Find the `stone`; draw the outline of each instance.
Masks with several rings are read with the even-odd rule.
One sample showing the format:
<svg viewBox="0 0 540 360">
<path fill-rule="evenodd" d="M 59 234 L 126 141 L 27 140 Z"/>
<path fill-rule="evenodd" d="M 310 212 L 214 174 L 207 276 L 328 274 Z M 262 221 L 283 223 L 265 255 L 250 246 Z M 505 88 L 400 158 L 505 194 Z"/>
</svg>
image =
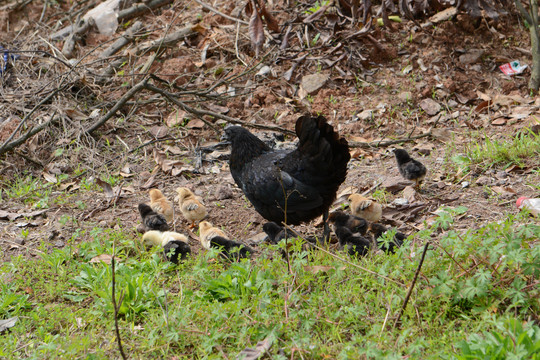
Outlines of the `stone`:
<svg viewBox="0 0 540 360">
<path fill-rule="evenodd" d="M 315 73 L 317 74 L 312 74 L 304 76 L 301 81 L 301 86 L 307 94 L 312 94 L 314 93 L 324 86 L 328 79 L 328 75 L 319 73 Z"/>
<path fill-rule="evenodd" d="M 428 115 L 433 116 L 437 114 L 441 109 L 441 105 L 437 103 L 437 102 L 430 98 L 425 98 L 420 102 L 420 106 Z"/>
<path fill-rule="evenodd" d="M 483 56 L 484 52 L 484 50 L 480 49 L 472 49 L 467 52 L 467 53 L 463 54 L 459 57 L 459 61 L 464 65 L 473 64 L 479 61 L 482 56 Z"/>
</svg>

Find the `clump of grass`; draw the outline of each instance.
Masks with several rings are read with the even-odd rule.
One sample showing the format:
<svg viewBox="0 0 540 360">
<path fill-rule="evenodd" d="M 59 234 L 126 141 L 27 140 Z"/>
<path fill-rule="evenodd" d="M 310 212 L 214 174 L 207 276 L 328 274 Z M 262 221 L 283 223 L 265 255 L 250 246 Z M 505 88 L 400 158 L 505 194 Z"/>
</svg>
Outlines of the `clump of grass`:
<svg viewBox="0 0 540 360">
<path fill-rule="evenodd" d="M 485 142 L 472 144 L 467 147 L 465 160 L 472 165 L 476 165 L 483 169 L 487 169 L 496 166 L 501 166 L 504 168 L 514 165 L 522 167 L 527 166 L 527 159 L 537 159 L 540 155 L 540 136 L 528 129 L 523 131 L 508 141 L 494 140 L 486 138 Z"/>
</svg>

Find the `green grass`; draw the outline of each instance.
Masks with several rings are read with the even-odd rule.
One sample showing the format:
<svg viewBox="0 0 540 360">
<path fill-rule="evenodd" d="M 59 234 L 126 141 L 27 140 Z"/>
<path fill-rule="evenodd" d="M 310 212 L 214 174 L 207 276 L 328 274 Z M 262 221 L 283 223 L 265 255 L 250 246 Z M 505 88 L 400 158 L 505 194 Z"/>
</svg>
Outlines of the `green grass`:
<svg viewBox="0 0 540 360">
<path fill-rule="evenodd" d="M 540 150 L 540 135 L 535 134 L 529 130 L 525 130 L 508 140 L 493 140 L 487 137 L 484 142 L 472 142 L 466 148 L 466 155 L 454 158 L 456 161 L 466 165 L 475 165 L 484 170 L 496 166 L 506 168 L 515 165 L 522 167 L 529 165 L 535 166 L 539 166 Z M 529 164 L 532 159 L 533 164 Z"/>
<path fill-rule="evenodd" d="M 520 339 L 530 352 L 538 342 L 538 332 L 524 321 L 540 313 L 538 282 L 540 275 L 540 226 L 522 224 L 525 218 L 509 216 L 500 222 L 462 232 L 453 231 L 454 217 L 468 210 L 464 208 L 445 208 L 432 227 L 417 234 L 416 247 L 409 241 L 395 255 L 374 254 L 358 259 L 339 253 L 351 263 L 343 262 L 322 251 L 301 251 L 300 240 L 294 245 L 298 251 L 291 258 L 291 272 L 278 252 L 278 246 L 264 246 L 259 257 L 237 263 L 211 260 L 219 257 L 213 252 L 202 253 L 177 266 L 162 261 L 158 249 L 144 252 L 128 230 L 106 230 L 76 231 L 64 249 L 47 250 L 46 239 L 36 257 L 18 256 L 0 267 L 0 314 L 3 319 L 18 316 L 18 323 L 0 337 L 0 358 L 16 359 L 77 358 L 96 359 L 119 358 L 115 335 L 111 290 L 111 265 L 89 262 L 99 254 L 111 254 L 114 248 L 121 262 L 116 265 L 116 297 L 123 295 L 124 301 L 120 310 L 119 325 L 124 348 L 131 359 L 156 358 L 210 359 L 234 358 L 241 350 L 269 337 L 274 342 L 269 351 L 273 359 L 297 358 L 317 359 L 480 358 L 469 355 L 503 348 L 505 354 L 523 354 L 522 347 L 514 346 L 512 339 Z M 402 305 L 420 259 L 422 244 L 428 240 L 432 242 L 400 326 L 394 328 L 393 323 Z M 358 265 L 396 281 L 392 282 L 353 266 Z M 511 330 L 501 331 L 501 325 L 514 324 Z M 315 272 L 314 266 L 325 266 L 323 271 Z M 462 343 L 471 338 L 468 349 Z M 523 325 L 521 330 L 516 328 L 515 322 Z"/>
</svg>

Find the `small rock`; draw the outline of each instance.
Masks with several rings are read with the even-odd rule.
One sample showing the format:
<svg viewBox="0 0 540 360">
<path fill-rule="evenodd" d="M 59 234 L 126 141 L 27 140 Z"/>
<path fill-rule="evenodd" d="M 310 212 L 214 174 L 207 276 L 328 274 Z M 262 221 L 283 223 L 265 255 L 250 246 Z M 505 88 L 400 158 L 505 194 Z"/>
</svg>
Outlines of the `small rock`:
<svg viewBox="0 0 540 360">
<path fill-rule="evenodd" d="M 310 94 L 314 93 L 324 86 L 328 79 L 328 75 L 319 73 L 315 74 L 313 74 L 304 76 L 301 81 L 301 86 L 306 93 Z"/>
<path fill-rule="evenodd" d="M 61 248 L 65 246 L 65 245 L 64 241 L 60 240 L 58 240 L 54 242 L 54 246 L 58 248 Z"/>
<path fill-rule="evenodd" d="M 407 186 L 412 184 L 412 182 L 406 180 L 399 176 L 395 176 L 397 177 L 392 177 L 385 179 L 381 185 L 382 189 L 383 188 L 387 191 L 392 193 L 396 193 L 402 190 Z"/>
<path fill-rule="evenodd" d="M 407 186 L 403 191 L 403 197 L 410 203 L 412 203 L 416 201 L 416 191 L 413 186 Z"/>
<path fill-rule="evenodd" d="M 480 176 L 475 182 L 476 186 L 477 185 L 483 186 L 488 185 L 492 183 L 492 179 L 486 176 Z"/>
<path fill-rule="evenodd" d="M 465 181 L 461 183 L 462 188 L 466 188 L 469 187 L 470 183 L 467 181 Z"/>
<path fill-rule="evenodd" d="M 437 103 L 437 102 L 430 98 L 425 98 L 420 102 L 420 106 L 428 115 L 432 116 L 437 114 L 441 109 L 441 105 Z"/>
<path fill-rule="evenodd" d="M 219 185 L 216 189 L 214 193 L 214 196 L 216 200 L 220 200 L 229 199 L 233 198 L 233 193 L 230 187 L 223 185 Z"/>
<path fill-rule="evenodd" d="M 261 68 L 256 74 L 258 76 L 264 76 L 270 73 L 271 72 L 271 68 L 268 66 L 266 65 L 262 67 Z"/>
<path fill-rule="evenodd" d="M 455 101 L 451 99 L 451 100 L 448 101 L 447 104 L 449 108 L 454 108 L 458 106 L 458 103 Z"/>
<path fill-rule="evenodd" d="M 358 114 L 356 115 L 357 119 L 365 121 L 365 120 L 369 120 L 372 118 L 373 114 L 373 110 L 365 110 Z"/>
<path fill-rule="evenodd" d="M 505 171 L 499 171 L 496 173 L 496 177 L 500 179 L 505 179 L 509 176 L 508 175 Z"/>
<path fill-rule="evenodd" d="M 251 237 L 250 240 L 251 243 L 256 245 L 261 243 L 267 238 L 267 234 L 265 232 L 261 232 Z"/>
<path fill-rule="evenodd" d="M 444 181 L 440 181 L 436 183 L 437 188 L 442 189 L 443 189 L 447 186 L 446 185 Z"/>
<path fill-rule="evenodd" d="M 398 99 L 403 103 L 405 103 L 409 101 L 412 101 L 412 93 L 410 92 L 402 92 L 398 95 Z"/>
<path fill-rule="evenodd" d="M 394 205 L 404 206 L 409 204 L 409 201 L 407 199 L 403 198 L 396 198 L 393 202 Z"/>
<path fill-rule="evenodd" d="M 472 49 L 467 52 L 459 57 L 459 61 L 463 64 L 467 65 L 468 64 L 473 64 L 479 61 L 483 54 L 484 54 L 484 50 L 480 49 Z"/>
<path fill-rule="evenodd" d="M 20 238 L 13 240 L 13 242 L 19 245 L 25 245 L 25 239 L 21 238 Z"/>
</svg>

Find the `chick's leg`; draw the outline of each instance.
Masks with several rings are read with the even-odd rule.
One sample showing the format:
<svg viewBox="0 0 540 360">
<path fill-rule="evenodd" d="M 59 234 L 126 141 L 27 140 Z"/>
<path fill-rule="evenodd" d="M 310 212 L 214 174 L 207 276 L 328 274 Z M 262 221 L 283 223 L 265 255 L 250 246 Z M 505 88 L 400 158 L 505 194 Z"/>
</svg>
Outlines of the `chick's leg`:
<svg viewBox="0 0 540 360">
<path fill-rule="evenodd" d="M 194 221 L 192 221 L 189 227 L 191 230 L 195 228 L 195 226 L 196 226 Z"/>
</svg>

